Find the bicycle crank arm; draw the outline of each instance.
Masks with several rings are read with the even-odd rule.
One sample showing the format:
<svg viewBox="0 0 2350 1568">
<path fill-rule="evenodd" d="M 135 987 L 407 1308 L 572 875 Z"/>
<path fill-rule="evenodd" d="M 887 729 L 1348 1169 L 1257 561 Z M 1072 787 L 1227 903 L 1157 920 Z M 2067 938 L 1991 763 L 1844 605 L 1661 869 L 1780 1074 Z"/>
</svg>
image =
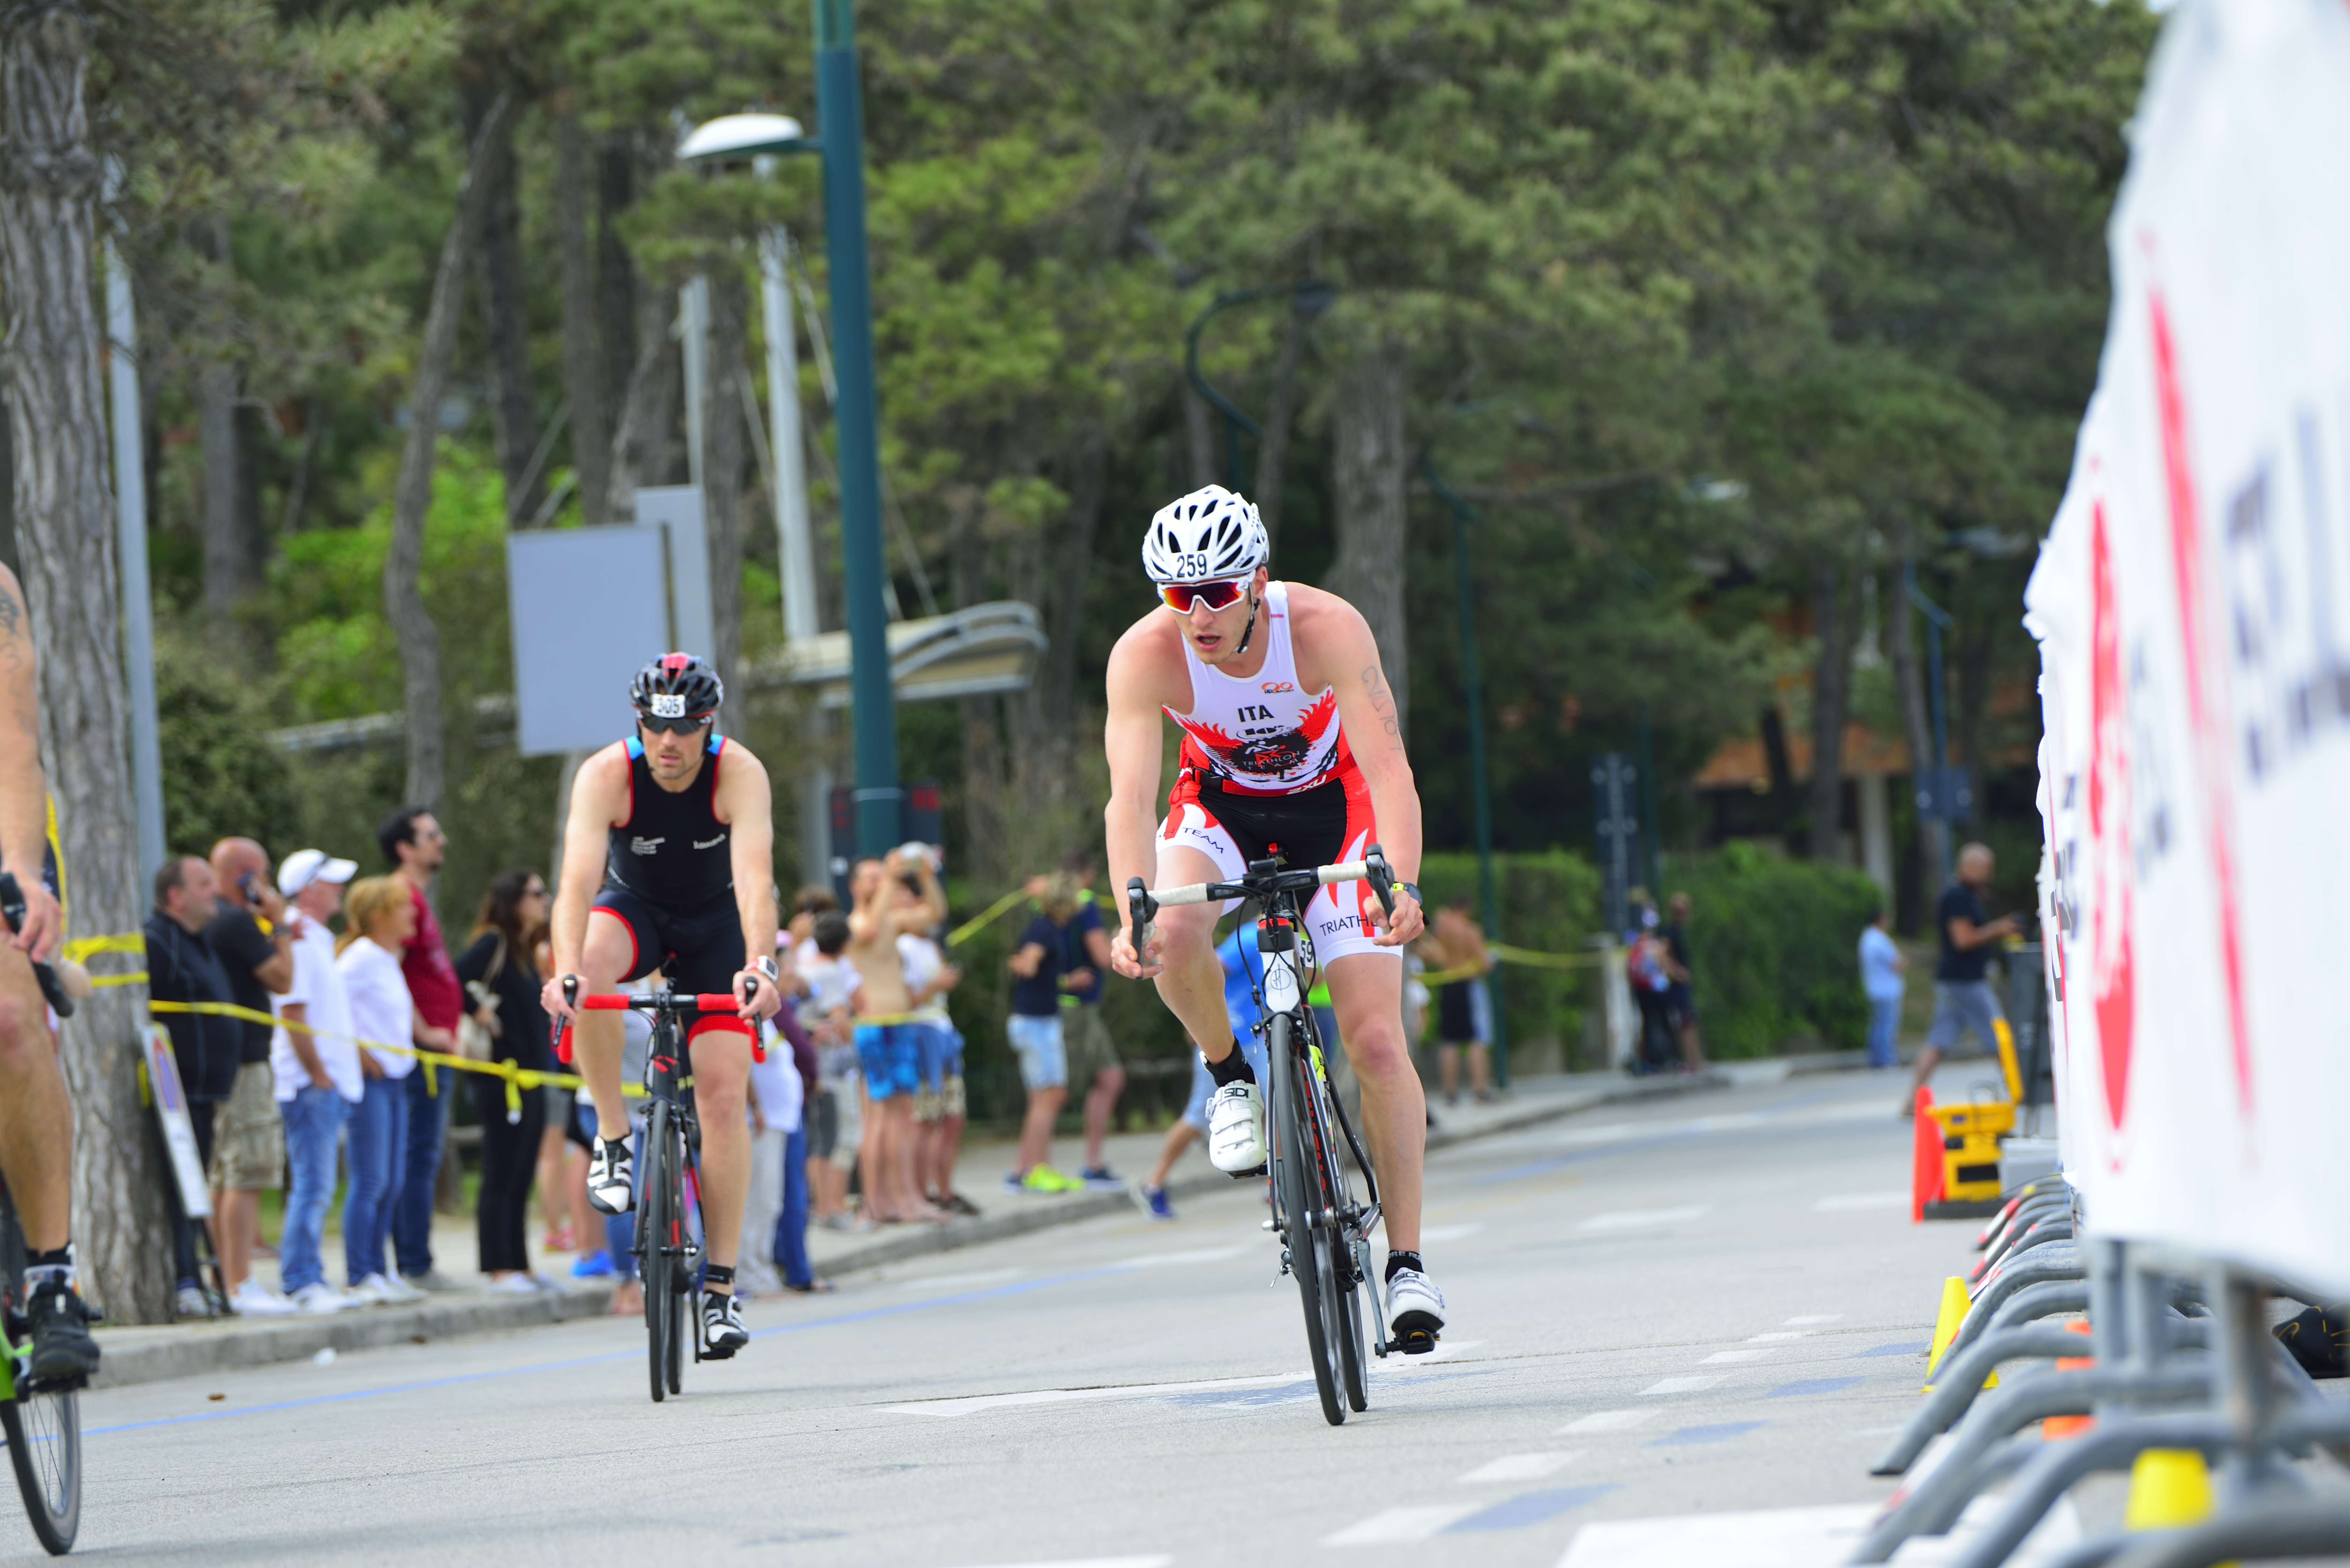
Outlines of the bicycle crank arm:
<svg viewBox="0 0 2350 1568">
<path fill-rule="evenodd" d="M 1367 1237 L 1357 1237 L 1354 1246 L 1357 1266 L 1362 1280 L 1357 1288 L 1365 1290 L 1369 1296 L 1372 1309 L 1374 1331 L 1372 1344 L 1376 1355 L 1384 1359 L 1389 1353 L 1390 1347 L 1385 1318 L 1382 1293 L 1371 1283 L 1373 1280 L 1371 1251 Z"/>
</svg>

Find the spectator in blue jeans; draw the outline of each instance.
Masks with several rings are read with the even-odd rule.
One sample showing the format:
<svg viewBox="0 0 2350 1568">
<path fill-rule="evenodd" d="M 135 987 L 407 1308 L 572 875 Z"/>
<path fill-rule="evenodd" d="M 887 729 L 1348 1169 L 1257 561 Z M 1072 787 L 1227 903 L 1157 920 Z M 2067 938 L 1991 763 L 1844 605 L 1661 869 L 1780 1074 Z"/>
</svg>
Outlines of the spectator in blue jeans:
<svg viewBox="0 0 2350 1568">
<path fill-rule="evenodd" d="M 1864 989 L 1871 1009 L 1867 1044 L 1871 1068 L 1889 1068 L 1898 1064 L 1897 1033 L 1904 998 L 1907 961 L 1888 934 L 1889 914 L 1881 903 L 1858 940 L 1858 957 Z"/>
<path fill-rule="evenodd" d="M 351 1178 L 344 1215 L 347 1278 L 352 1293 L 368 1302 L 405 1303 L 422 1299 L 423 1292 L 388 1271 L 385 1255 L 403 1174 L 409 1103 L 406 1081 L 419 1066 L 413 1056 L 369 1048 L 360 1053 L 365 1092 L 350 1121 L 349 1160 Z M 397 954 L 414 926 L 413 905 L 398 878 L 368 878 L 353 886 L 337 968 L 350 998 L 354 1033 L 360 1039 L 400 1045 L 413 1037 L 413 1006 Z"/>
<path fill-rule="evenodd" d="M 335 962 L 334 940 L 327 929 L 355 865 L 305 848 L 286 857 L 279 871 L 279 886 L 303 917 L 293 944 L 293 971 L 288 991 L 272 1001 L 282 1024 L 272 1036 L 271 1061 L 276 1096 L 286 1132 L 289 1180 L 279 1259 L 282 1288 L 295 1307 L 321 1314 L 361 1303 L 326 1283 L 321 1255 L 324 1222 L 336 1182 L 336 1148 L 352 1104 L 360 1098 L 362 1076 L 348 993 Z"/>
<path fill-rule="evenodd" d="M 407 889 L 414 914 L 412 929 L 396 952 L 414 1007 L 413 1044 L 440 1052 L 453 1051 L 455 1031 L 467 1002 L 427 894 L 447 852 L 445 834 L 431 812 L 411 805 L 393 813 L 378 827 L 378 846 L 392 867 L 391 877 Z M 403 1161 L 391 1226 L 399 1271 L 406 1283 L 425 1291 L 455 1290 L 459 1285 L 434 1268 L 431 1242 L 434 1195 L 453 1093 L 452 1074 L 410 1073 L 402 1082 L 409 1106 Z"/>
</svg>

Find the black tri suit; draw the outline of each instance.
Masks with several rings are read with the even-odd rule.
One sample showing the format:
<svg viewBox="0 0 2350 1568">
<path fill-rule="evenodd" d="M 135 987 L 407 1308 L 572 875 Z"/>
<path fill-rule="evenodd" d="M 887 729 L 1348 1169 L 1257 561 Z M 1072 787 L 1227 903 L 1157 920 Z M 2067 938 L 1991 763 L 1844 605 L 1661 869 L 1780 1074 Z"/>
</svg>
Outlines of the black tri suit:
<svg viewBox="0 0 2350 1568">
<path fill-rule="evenodd" d="M 745 967 L 745 946 L 732 880 L 730 830 L 715 817 L 714 798 L 726 741 L 714 733 L 709 738 L 703 767 L 682 792 L 665 791 L 653 780 L 640 738 L 628 740 L 631 799 L 628 819 L 609 831 L 606 877 L 592 908 L 624 923 L 635 947 L 624 979 L 632 980 L 660 969 L 674 991 L 715 993 L 730 991 L 734 975 Z"/>
</svg>

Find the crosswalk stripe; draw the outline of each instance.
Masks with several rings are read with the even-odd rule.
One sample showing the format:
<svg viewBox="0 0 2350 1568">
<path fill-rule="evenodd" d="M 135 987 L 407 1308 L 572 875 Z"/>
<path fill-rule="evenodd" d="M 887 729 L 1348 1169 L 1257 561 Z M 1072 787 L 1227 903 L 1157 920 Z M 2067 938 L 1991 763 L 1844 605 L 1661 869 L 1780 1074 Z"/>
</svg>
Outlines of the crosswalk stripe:
<svg viewBox="0 0 2350 1568">
<path fill-rule="evenodd" d="M 1642 1397 L 1666 1396 L 1700 1391 L 1712 1386 L 1719 1382 L 1719 1378 L 1701 1376 L 1679 1376 L 1665 1378 L 1640 1391 Z"/>
<path fill-rule="evenodd" d="M 1657 1412 L 1652 1409 L 1617 1409 L 1588 1414 L 1557 1429 L 1555 1435 L 1623 1431 L 1645 1425 L 1655 1417 Z"/>
<path fill-rule="evenodd" d="M 1578 1457 L 1578 1452 L 1571 1450 L 1514 1454 L 1497 1458 L 1459 1478 L 1461 1484 L 1482 1484 L 1537 1480 L 1555 1472 Z"/>
<path fill-rule="evenodd" d="M 1482 1510 L 1483 1503 L 1472 1502 L 1405 1506 L 1385 1509 L 1323 1539 L 1324 1546 L 1369 1545 L 1425 1541 L 1453 1523 Z"/>
</svg>

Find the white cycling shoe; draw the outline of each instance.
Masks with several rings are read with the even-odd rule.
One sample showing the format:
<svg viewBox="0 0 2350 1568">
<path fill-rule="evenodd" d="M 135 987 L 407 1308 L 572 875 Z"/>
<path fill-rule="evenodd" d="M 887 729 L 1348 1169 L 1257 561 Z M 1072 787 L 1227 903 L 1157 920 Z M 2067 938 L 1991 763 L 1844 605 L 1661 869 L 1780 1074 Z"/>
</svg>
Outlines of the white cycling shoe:
<svg viewBox="0 0 2350 1568">
<path fill-rule="evenodd" d="M 592 1208 L 604 1214 L 617 1216 L 629 1212 L 633 1207 L 633 1170 L 631 1147 L 626 1140 L 608 1141 L 599 1135 L 594 1138 L 586 1178 L 587 1191 Z"/>
<path fill-rule="evenodd" d="M 1446 1304 L 1440 1290 L 1420 1271 L 1403 1267 L 1386 1282 L 1387 1315 L 1395 1345 L 1406 1355 L 1422 1355 L 1433 1350 L 1444 1326 Z"/>
<path fill-rule="evenodd" d="M 1212 1166 L 1238 1179 L 1260 1173 L 1265 1167 L 1264 1104 L 1260 1086 L 1253 1081 L 1238 1081 L 1220 1087 L 1210 1101 L 1208 1150 Z"/>
</svg>

